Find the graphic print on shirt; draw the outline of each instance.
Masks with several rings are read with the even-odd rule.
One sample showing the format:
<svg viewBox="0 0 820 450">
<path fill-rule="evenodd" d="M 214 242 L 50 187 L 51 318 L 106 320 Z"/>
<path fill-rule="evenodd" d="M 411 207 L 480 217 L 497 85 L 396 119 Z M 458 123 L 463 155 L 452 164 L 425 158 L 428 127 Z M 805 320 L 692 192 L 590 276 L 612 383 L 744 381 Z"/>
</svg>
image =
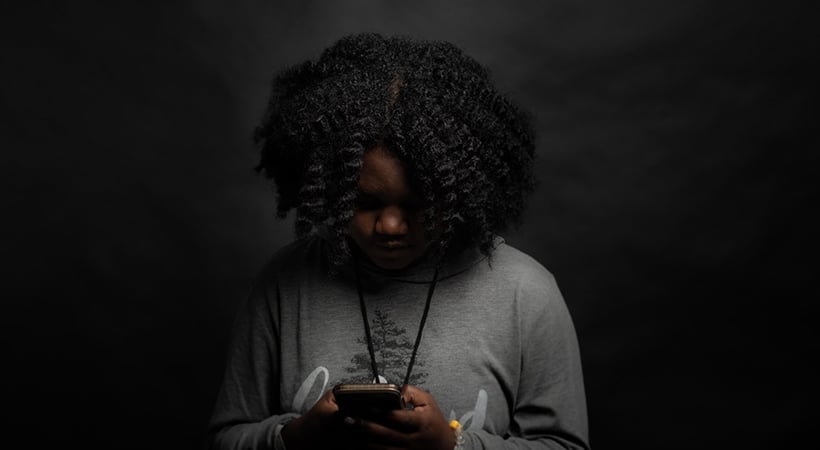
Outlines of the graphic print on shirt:
<svg viewBox="0 0 820 450">
<path fill-rule="evenodd" d="M 301 384 L 295 395 L 291 404 L 291 411 L 300 413 L 304 413 L 315 404 L 329 387 L 330 372 L 325 366 L 318 366 L 311 372 Z M 449 420 L 458 419 L 462 424 L 465 430 L 478 430 L 483 429 L 487 418 L 488 406 L 488 395 L 486 390 L 480 389 L 478 392 L 474 407 L 473 409 L 465 412 L 460 416 L 456 410 L 451 409 L 449 415 Z"/>
<path fill-rule="evenodd" d="M 381 381 L 400 385 L 404 383 L 407 368 L 412 356 L 415 336 L 408 336 L 406 329 L 400 327 L 383 312 L 376 308 L 370 325 L 373 345 Z M 338 382 L 345 383 L 368 383 L 373 381 L 371 361 L 365 337 L 357 338 L 357 342 L 363 350 L 351 357 L 351 365 L 344 369 L 349 375 Z M 421 355 L 417 354 L 409 381 L 409 384 L 420 386 L 425 382 L 428 374 L 422 370 L 425 363 Z"/>
<path fill-rule="evenodd" d="M 383 311 L 375 309 L 370 323 L 374 349 L 379 370 L 380 382 L 402 384 L 412 355 L 415 335 L 409 335 L 406 329 L 399 326 Z M 350 365 L 343 368 L 347 375 L 342 374 L 339 378 L 326 367 L 322 365 L 318 366 L 304 379 L 293 398 L 291 411 L 304 413 L 318 401 L 324 393 L 337 383 L 372 383 L 372 373 L 371 362 L 366 339 L 363 332 L 361 337 L 356 339 L 357 345 L 350 347 L 360 349 L 350 360 Z M 487 421 L 488 403 L 488 395 L 486 389 L 479 389 L 476 395 L 473 409 L 458 411 L 450 408 L 449 415 L 444 411 L 449 420 L 458 419 L 466 430 L 481 430 Z M 420 369 L 426 364 L 421 354 L 417 354 L 409 383 L 418 386 L 422 386 L 429 374 Z"/>
</svg>

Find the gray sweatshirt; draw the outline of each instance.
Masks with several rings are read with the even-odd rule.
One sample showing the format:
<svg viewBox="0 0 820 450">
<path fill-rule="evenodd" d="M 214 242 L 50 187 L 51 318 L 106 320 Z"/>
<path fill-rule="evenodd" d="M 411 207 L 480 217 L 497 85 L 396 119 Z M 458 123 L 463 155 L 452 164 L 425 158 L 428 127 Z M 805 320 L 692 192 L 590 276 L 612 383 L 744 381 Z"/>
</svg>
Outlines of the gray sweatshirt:
<svg viewBox="0 0 820 450">
<path fill-rule="evenodd" d="M 441 270 L 409 383 L 431 392 L 447 419 L 456 419 L 463 423 L 466 449 L 511 449 L 588 448 L 586 403 L 578 344 L 571 318 L 553 276 L 535 260 L 498 239 L 490 260 L 469 249 L 444 264 Z M 256 449 L 283 448 L 280 433 L 283 424 L 310 409 L 325 392 L 339 382 L 367 382 L 372 380 L 371 361 L 367 346 L 353 267 L 330 276 L 323 239 L 311 236 L 280 249 L 262 272 L 236 318 L 224 376 L 209 428 L 213 449 Z M 370 264 L 360 262 L 363 291 L 380 375 L 388 382 L 402 385 L 434 269 L 424 262 L 399 272 L 386 272 Z"/>
</svg>

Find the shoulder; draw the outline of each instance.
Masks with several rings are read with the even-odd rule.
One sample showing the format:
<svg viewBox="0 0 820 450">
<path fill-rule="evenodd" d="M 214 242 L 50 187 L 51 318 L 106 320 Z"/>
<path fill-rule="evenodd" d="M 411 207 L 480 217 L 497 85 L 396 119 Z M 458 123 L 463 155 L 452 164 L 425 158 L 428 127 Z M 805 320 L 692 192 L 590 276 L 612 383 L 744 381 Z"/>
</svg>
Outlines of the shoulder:
<svg viewBox="0 0 820 450">
<path fill-rule="evenodd" d="M 277 249 L 272 255 L 269 262 L 270 265 L 290 265 L 295 262 L 314 259 L 321 256 L 324 246 L 324 241 L 318 235 L 310 235 L 295 240 Z"/>
<path fill-rule="evenodd" d="M 512 291 L 514 300 L 523 313 L 533 313 L 558 310 L 562 310 L 566 308 L 565 302 L 555 277 L 552 272 L 532 256 L 502 241 L 496 247 L 489 261 L 488 274 L 496 285 L 503 286 Z"/>
<path fill-rule="evenodd" d="M 314 272 L 327 272 L 327 250 L 324 240 L 317 236 L 313 235 L 297 239 L 281 247 L 274 252 L 258 275 L 258 281 L 264 280 L 269 281 L 284 278 L 292 278 L 299 275 L 304 275 Z"/>
<path fill-rule="evenodd" d="M 574 327 L 568 306 L 554 275 L 533 257 L 509 245 L 501 244 L 496 250 L 491 261 L 491 267 L 496 271 L 502 272 L 514 291 L 512 306 L 517 315 L 521 329 L 524 333 L 532 333 L 532 339 L 536 341 L 546 336 L 545 342 L 553 344 L 574 340 Z"/>
<path fill-rule="evenodd" d="M 313 286 L 322 284 L 320 277 L 327 275 L 326 251 L 324 241 L 320 238 L 313 236 L 303 237 L 280 247 L 272 254 L 264 266 L 252 277 L 248 304 L 248 308 L 256 314 L 260 311 L 269 313 L 277 308 L 283 293 L 299 292 L 299 286 Z"/>
<path fill-rule="evenodd" d="M 555 284 L 555 278 L 553 274 L 537 260 L 530 255 L 507 243 L 501 240 L 496 246 L 488 261 L 490 270 L 505 278 L 518 284 Z"/>
</svg>

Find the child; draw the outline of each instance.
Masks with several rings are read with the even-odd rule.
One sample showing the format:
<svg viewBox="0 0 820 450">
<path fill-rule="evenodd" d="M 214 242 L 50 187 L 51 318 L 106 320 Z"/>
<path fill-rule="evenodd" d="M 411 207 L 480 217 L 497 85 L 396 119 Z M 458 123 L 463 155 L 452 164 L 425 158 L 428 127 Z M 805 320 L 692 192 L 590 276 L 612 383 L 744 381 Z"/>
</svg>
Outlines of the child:
<svg viewBox="0 0 820 450">
<path fill-rule="evenodd" d="M 578 344 L 570 316 L 553 276 L 534 259 L 504 243 L 499 234 L 518 222 L 533 184 L 534 137 L 527 116 L 496 91 L 486 70 L 451 44 L 364 34 L 345 37 L 323 52 L 318 61 L 300 64 L 275 77 L 267 112 L 254 137 L 262 149 L 259 167 L 276 185 L 280 218 L 295 208 L 297 241 L 279 250 L 256 281 L 245 307 L 238 313 L 223 382 L 210 423 L 210 443 L 216 449 L 398 448 L 415 449 L 588 448 L 586 404 Z M 406 408 L 375 414 L 351 414 L 340 411 L 331 388 L 339 383 L 393 383 L 400 386 Z"/>
</svg>

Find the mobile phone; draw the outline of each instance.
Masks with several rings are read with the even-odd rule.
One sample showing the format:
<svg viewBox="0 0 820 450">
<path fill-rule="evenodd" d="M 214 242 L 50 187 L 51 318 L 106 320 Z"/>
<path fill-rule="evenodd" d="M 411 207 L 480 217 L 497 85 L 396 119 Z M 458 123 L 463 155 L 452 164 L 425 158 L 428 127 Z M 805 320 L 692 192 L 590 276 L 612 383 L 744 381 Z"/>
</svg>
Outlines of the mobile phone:
<svg viewBox="0 0 820 450">
<path fill-rule="evenodd" d="M 338 384 L 333 389 L 334 396 L 340 410 L 343 414 L 356 415 L 377 414 L 381 412 L 398 409 L 403 409 L 405 405 L 400 388 L 394 384 Z"/>
</svg>

